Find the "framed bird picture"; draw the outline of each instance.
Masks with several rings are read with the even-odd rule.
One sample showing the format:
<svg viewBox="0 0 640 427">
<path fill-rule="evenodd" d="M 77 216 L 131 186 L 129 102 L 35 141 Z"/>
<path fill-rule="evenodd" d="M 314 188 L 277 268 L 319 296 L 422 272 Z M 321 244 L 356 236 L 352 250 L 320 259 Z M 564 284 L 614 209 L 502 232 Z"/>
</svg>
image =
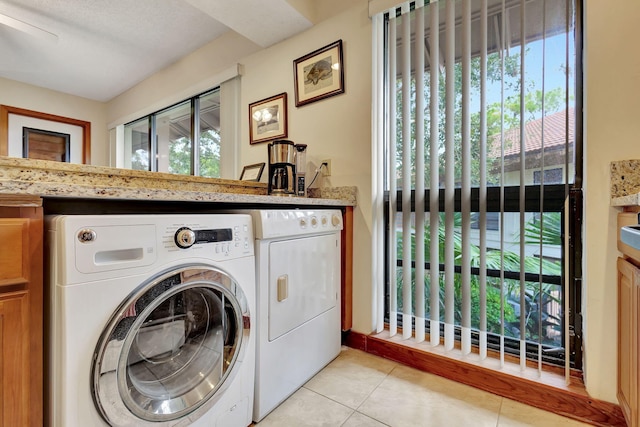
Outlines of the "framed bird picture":
<svg viewBox="0 0 640 427">
<path fill-rule="evenodd" d="M 344 70 L 342 40 L 339 40 L 295 60 L 294 61 L 294 74 L 296 107 L 298 107 L 345 92 L 344 79 Z"/>
</svg>

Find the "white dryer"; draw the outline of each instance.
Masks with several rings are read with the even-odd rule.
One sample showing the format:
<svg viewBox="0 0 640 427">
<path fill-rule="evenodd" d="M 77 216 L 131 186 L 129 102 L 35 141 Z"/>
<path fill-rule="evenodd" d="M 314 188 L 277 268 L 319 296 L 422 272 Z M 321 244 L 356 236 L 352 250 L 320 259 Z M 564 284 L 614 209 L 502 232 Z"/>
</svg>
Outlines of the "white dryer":
<svg viewBox="0 0 640 427">
<path fill-rule="evenodd" d="M 50 264 L 48 315 L 49 327 L 47 389 L 48 424 L 55 427 L 118 426 L 195 426 L 244 427 L 251 424 L 255 363 L 255 332 L 252 328 L 255 310 L 255 265 L 252 222 L 249 215 L 198 214 L 194 215 L 145 215 L 59 216 L 47 218 L 47 242 Z"/>
<path fill-rule="evenodd" d="M 257 350 L 256 381 L 254 405 L 254 421 L 259 421 L 299 388 L 339 354 L 341 346 L 340 304 L 341 266 L 341 231 L 343 227 L 341 210 L 294 209 L 290 210 L 264 210 L 252 211 L 256 237 L 257 311 Z"/>
</svg>

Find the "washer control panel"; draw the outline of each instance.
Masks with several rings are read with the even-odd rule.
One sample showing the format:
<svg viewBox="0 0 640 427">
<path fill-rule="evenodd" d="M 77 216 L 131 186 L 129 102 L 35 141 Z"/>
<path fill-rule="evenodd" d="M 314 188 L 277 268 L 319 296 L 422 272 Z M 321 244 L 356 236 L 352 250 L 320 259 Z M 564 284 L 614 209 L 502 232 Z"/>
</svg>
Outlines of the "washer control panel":
<svg viewBox="0 0 640 427">
<path fill-rule="evenodd" d="M 224 225 L 210 222 L 207 217 L 200 217 L 198 222 L 174 223 L 167 224 L 164 237 L 166 250 L 205 250 L 207 255 L 216 258 L 244 254 L 253 250 L 253 236 L 250 217 L 241 218 L 231 216 Z"/>
<path fill-rule="evenodd" d="M 198 258 L 216 261 L 221 261 L 254 255 L 254 243 L 252 219 L 248 214 L 215 214 L 171 215 L 72 215 L 46 216 L 47 232 L 59 239 L 61 263 L 65 263 L 65 282 L 70 284 L 84 279 L 83 275 L 94 274 L 98 277 L 116 277 L 120 274 L 130 274 L 134 271 L 144 271 L 156 263 L 165 263 Z"/>
<path fill-rule="evenodd" d="M 194 230 L 188 227 L 180 227 L 175 233 L 174 240 L 177 246 L 183 249 L 189 248 L 195 244 L 202 243 L 208 243 L 231 242 L 233 238 L 232 228 L 212 229 Z"/>
</svg>

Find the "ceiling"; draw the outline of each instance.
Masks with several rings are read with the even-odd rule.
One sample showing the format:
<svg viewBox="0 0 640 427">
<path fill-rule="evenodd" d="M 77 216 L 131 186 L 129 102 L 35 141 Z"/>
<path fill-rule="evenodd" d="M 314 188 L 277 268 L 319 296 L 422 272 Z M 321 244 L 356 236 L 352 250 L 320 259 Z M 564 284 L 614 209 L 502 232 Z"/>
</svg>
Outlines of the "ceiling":
<svg viewBox="0 0 640 427">
<path fill-rule="evenodd" d="M 311 27 L 312 23 L 286 0 L 21 0 L 0 0 L 0 77 L 99 101 L 108 101 L 141 81 L 229 31 L 237 32 L 263 49 Z"/>
</svg>

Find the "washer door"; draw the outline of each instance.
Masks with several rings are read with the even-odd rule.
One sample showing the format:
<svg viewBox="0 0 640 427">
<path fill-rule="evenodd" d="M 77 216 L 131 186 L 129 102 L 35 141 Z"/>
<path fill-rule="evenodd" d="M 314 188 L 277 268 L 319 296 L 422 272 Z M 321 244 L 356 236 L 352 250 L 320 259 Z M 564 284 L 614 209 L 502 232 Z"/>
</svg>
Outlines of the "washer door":
<svg viewBox="0 0 640 427">
<path fill-rule="evenodd" d="M 236 282 L 222 271 L 206 266 L 192 266 L 174 270 L 142 285 L 114 313 L 97 345 L 92 368 L 92 391 L 95 404 L 106 421 L 113 426 L 171 426 L 188 414 L 192 420 L 203 414 L 214 405 L 232 380 L 241 365 L 250 330 L 250 317 L 246 297 Z"/>
</svg>

